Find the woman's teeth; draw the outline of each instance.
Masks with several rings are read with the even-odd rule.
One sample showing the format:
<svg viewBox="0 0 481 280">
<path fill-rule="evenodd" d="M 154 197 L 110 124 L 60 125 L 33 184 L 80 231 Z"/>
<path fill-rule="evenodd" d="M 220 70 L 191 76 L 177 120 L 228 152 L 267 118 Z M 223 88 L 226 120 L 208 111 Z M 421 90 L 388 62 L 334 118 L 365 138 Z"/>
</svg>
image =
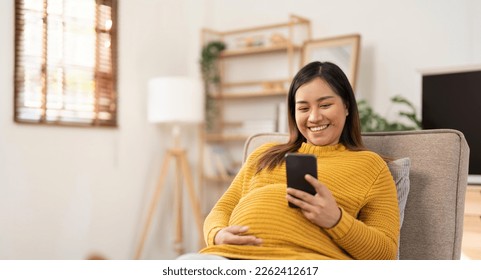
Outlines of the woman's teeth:
<svg viewBox="0 0 481 280">
<path fill-rule="evenodd" d="M 322 126 L 310 127 L 309 129 L 314 132 L 319 131 L 326 129 L 329 125 L 320 125 Z"/>
</svg>

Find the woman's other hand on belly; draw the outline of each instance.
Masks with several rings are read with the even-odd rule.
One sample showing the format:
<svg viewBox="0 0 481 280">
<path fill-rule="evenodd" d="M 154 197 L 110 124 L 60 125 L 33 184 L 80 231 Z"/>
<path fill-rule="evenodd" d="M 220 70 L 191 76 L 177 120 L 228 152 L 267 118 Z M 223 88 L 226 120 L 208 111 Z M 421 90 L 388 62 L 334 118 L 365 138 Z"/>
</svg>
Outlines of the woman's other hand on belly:
<svg viewBox="0 0 481 280">
<path fill-rule="evenodd" d="M 214 239 L 214 244 L 217 245 L 225 244 L 234 245 L 259 245 L 262 243 L 262 239 L 256 237 L 252 235 L 245 235 L 249 229 L 247 226 L 233 225 L 224 228 L 219 231 L 216 235 Z"/>
</svg>

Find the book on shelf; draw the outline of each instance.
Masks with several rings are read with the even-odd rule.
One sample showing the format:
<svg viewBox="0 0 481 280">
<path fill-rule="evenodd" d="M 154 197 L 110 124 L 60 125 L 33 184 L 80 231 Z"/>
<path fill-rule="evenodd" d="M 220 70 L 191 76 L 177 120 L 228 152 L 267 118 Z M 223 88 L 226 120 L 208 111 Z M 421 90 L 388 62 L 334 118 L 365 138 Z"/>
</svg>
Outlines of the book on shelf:
<svg viewBox="0 0 481 280">
<path fill-rule="evenodd" d="M 212 163 L 214 162 L 212 150 L 210 145 L 204 145 L 203 168 L 203 174 L 208 177 L 213 177 L 217 176 L 216 166 Z"/>
<path fill-rule="evenodd" d="M 217 153 L 214 153 L 213 156 L 214 165 L 215 165 L 217 172 L 217 176 L 218 176 L 223 179 L 226 180 L 229 178 L 229 175 L 223 159 L 221 155 Z"/>
<path fill-rule="evenodd" d="M 285 102 L 281 102 L 277 104 L 277 109 L 276 114 L 277 112 L 276 121 L 276 132 L 283 133 L 287 133 L 288 131 L 288 123 L 287 110 L 287 106 Z"/>
<path fill-rule="evenodd" d="M 276 120 L 266 119 L 261 119 L 259 120 L 247 120 L 241 121 L 239 126 L 231 127 L 224 129 L 223 135 L 227 136 L 238 135 L 236 136 L 242 135 L 246 137 L 258 133 L 267 133 L 276 131 Z"/>
<path fill-rule="evenodd" d="M 229 153 L 223 146 L 219 145 L 205 145 L 204 152 L 205 152 L 204 159 L 204 174 L 208 177 L 219 177 L 226 180 L 237 174 L 239 168 L 231 157 Z"/>
<path fill-rule="evenodd" d="M 274 132 L 276 128 L 276 124 L 275 120 L 269 119 L 265 119 L 263 120 L 247 120 L 243 121 L 242 128 L 245 134 L 249 135 L 257 133 L 263 133 Z"/>
</svg>

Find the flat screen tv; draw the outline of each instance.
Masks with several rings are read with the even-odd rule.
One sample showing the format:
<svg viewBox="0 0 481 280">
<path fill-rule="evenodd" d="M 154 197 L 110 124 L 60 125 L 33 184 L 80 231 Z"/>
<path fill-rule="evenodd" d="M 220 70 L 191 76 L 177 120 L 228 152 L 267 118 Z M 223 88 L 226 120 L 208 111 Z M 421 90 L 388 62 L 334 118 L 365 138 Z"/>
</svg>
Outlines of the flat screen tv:
<svg viewBox="0 0 481 280">
<path fill-rule="evenodd" d="M 469 172 L 468 181 L 469 184 L 481 184 L 481 66 L 462 69 L 452 69 L 447 71 L 427 72 L 423 73 L 422 84 L 422 123 L 423 129 L 438 129 L 447 128 L 459 130 L 464 134 L 470 148 Z"/>
</svg>

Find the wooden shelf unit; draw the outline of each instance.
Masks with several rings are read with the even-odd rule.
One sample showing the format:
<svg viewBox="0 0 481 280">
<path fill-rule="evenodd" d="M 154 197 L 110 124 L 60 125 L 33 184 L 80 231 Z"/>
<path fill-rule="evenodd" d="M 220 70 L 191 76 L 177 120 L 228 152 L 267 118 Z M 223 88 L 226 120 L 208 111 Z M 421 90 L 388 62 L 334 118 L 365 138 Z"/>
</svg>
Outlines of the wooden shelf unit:
<svg viewBox="0 0 481 280">
<path fill-rule="evenodd" d="M 206 145 L 222 145 L 226 147 L 237 146 L 236 156 L 241 156 L 238 147 L 242 148 L 245 141 L 252 133 L 244 130 L 242 119 L 235 124 L 241 130 L 238 132 L 228 130 L 233 126 L 226 121 L 226 105 L 235 102 L 248 106 L 264 102 L 271 106 L 276 103 L 285 102 L 290 82 L 300 66 L 303 43 L 311 38 L 311 24 L 308 19 L 295 15 L 290 15 L 288 21 L 280 23 L 226 31 L 220 31 L 204 28 L 201 35 L 202 46 L 214 41 L 222 41 L 227 47 L 221 53 L 218 61 L 220 82 L 217 87 L 217 91 L 212 94 L 217 105 L 218 125 L 215 131 L 202 131 L 200 165 L 202 171 L 204 171 Z M 215 176 L 205 174 L 200 172 L 201 191 L 205 193 L 204 189 L 209 190 L 212 184 L 217 184 L 225 189 L 232 180 L 232 176 L 219 175 Z M 227 71 L 234 69 L 239 70 L 241 74 L 254 74 L 255 77 L 246 78 L 247 75 L 235 75 L 235 78 L 229 77 Z M 267 66 L 258 61 L 267 58 L 273 64 Z M 274 74 L 262 67 L 268 67 L 280 70 Z M 213 205 L 208 205 L 207 213 Z M 252 122 L 253 115 L 248 116 Z M 277 116 L 272 116 L 274 122 Z M 283 75 L 277 75 L 280 71 Z"/>
<path fill-rule="evenodd" d="M 219 133 L 207 133 L 205 136 L 205 141 L 210 142 L 217 142 L 236 141 L 240 141 L 242 142 L 248 139 L 248 135 L 239 135 L 241 134 L 234 135 L 230 135 Z"/>
<path fill-rule="evenodd" d="M 225 61 L 232 58 L 256 56 L 277 53 L 287 56 L 288 63 L 287 67 L 289 75 L 281 80 L 286 84 L 290 82 L 297 68 L 300 64 L 295 65 L 294 55 L 299 54 L 300 60 L 300 52 L 305 41 L 311 39 L 311 29 L 310 20 L 296 15 L 290 15 L 288 22 L 227 31 L 220 31 L 204 28 L 201 35 L 203 46 L 211 41 L 221 41 L 225 43 L 227 47 L 220 55 L 220 92 L 217 93 L 218 98 L 222 98 L 226 88 L 230 88 L 234 86 L 227 81 L 225 75 Z M 241 39 L 248 42 L 256 36 L 262 36 L 262 40 L 241 45 L 235 45 L 235 41 Z M 267 82 L 280 82 L 261 79 L 261 80 L 252 82 L 243 82 L 254 84 L 264 84 Z M 254 91 L 253 94 L 244 93 L 246 95 L 254 95 L 259 92 L 264 95 L 262 88 Z M 298 36 L 298 33 L 304 33 L 304 36 Z M 277 41 L 272 38 L 277 35 Z M 287 93 L 287 89 L 283 91 Z"/>
<path fill-rule="evenodd" d="M 287 90 L 263 90 L 265 91 L 261 91 L 255 92 L 256 91 L 250 92 L 242 92 L 226 94 L 222 96 L 214 96 L 215 99 L 240 99 L 253 98 L 257 98 L 279 96 L 283 97 L 287 95 Z"/>
<path fill-rule="evenodd" d="M 268 53 L 279 52 L 287 52 L 291 50 L 291 49 L 295 51 L 300 51 L 302 47 L 302 46 L 298 45 L 294 45 L 284 44 L 283 45 L 275 46 L 270 46 L 266 47 L 262 46 L 258 47 L 248 47 L 235 50 L 227 50 L 222 52 L 221 57 L 221 58 L 225 59 L 225 58 L 241 56 L 248 55 L 252 55 Z"/>
</svg>

